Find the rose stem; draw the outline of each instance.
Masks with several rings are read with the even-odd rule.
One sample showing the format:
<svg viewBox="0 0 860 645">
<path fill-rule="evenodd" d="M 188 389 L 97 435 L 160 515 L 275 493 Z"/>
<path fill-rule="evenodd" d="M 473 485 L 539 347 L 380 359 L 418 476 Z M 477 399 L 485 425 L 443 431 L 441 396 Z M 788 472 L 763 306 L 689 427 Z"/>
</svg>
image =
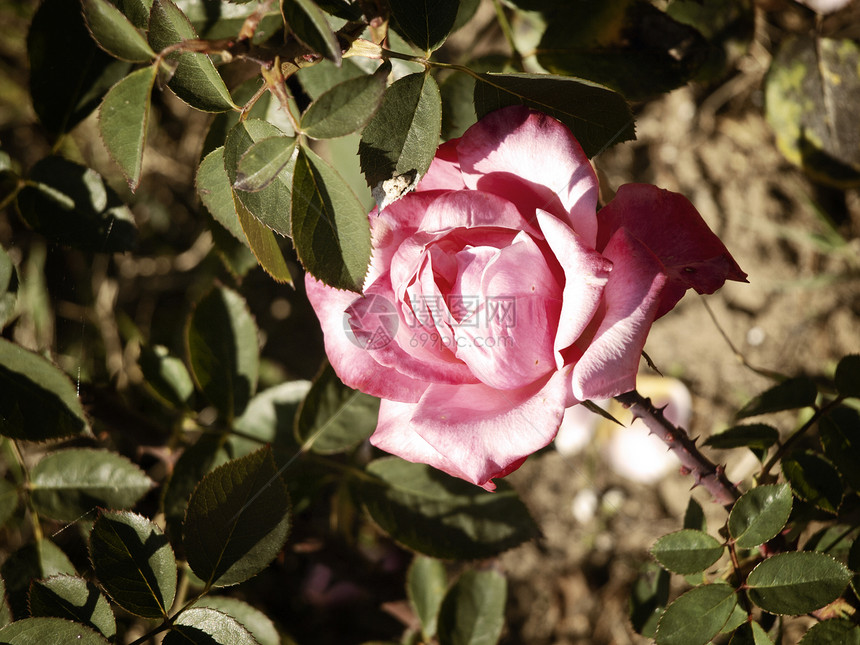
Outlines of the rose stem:
<svg viewBox="0 0 860 645">
<path fill-rule="evenodd" d="M 682 465 L 682 471 L 693 475 L 696 483 L 709 491 L 717 502 L 727 507 L 731 507 L 741 494 L 738 490 L 726 477 L 723 466 L 715 464 L 702 454 L 684 429 L 675 426 L 667 420 L 661 409 L 655 408 L 650 400 L 634 390 L 614 397 L 625 407 L 630 410 L 635 418 L 641 418 L 651 432 L 660 438 L 679 459 Z"/>
</svg>

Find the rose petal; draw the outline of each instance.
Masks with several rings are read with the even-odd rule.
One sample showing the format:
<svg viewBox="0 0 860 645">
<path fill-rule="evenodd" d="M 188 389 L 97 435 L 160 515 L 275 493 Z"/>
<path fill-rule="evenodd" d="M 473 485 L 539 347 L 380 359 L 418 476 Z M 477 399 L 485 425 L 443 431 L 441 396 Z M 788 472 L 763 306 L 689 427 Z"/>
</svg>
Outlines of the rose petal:
<svg viewBox="0 0 860 645">
<path fill-rule="evenodd" d="M 450 140 L 440 145 L 437 149 L 436 154 L 425 177 L 420 180 L 416 187 L 415 192 L 440 189 L 445 190 L 458 190 L 466 187 L 460 172 L 456 148 L 460 138 Z"/>
<path fill-rule="evenodd" d="M 585 244 L 581 237 L 562 222 L 544 211 L 538 210 L 538 221 L 548 244 L 562 267 L 565 277 L 561 312 L 554 345 L 557 367 L 561 368 L 563 361 L 561 352 L 572 344 L 584 331 L 600 305 L 600 300 L 612 268 L 612 263 Z"/>
<path fill-rule="evenodd" d="M 577 344 L 583 353 L 573 370 L 572 387 L 573 395 L 580 400 L 609 398 L 634 389 L 641 352 L 655 315 L 666 278 L 661 264 L 643 243 L 621 228 L 613 237 L 602 254 L 614 264 L 604 290 L 604 315 L 592 339 L 582 338 Z"/>
<path fill-rule="evenodd" d="M 490 113 L 466 131 L 456 147 L 464 180 L 467 186 L 502 196 L 516 205 L 527 219 L 532 220 L 537 210 L 542 209 L 568 221 L 588 246 L 594 246 L 597 233 L 596 209 L 598 194 L 597 178 L 584 152 L 569 130 L 554 118 L 521 106 L 512 106 Z"/>
<path fill-rule="evenodd" d="M 369 351 L 361 347 L 361 342 L 350 338 L 346 311 L 357 298 L 356 294 L 331 288 L 314 279 L 308 273 L 305 282 L 308 297 L 319 319 L 323 331 L 326 353 L 338 377 L 348 386 L 378 397 L 384 397 L 403 401 L 416 402 L 429 385 L 426 381 L 409 377 L 390 367 L 383 366 L 374 359 Z"/>
<path fill-rule="evenodd" d="M 460 190 L 441 193 L 426 209 L 418 227 L 420 231 L 437 234 L 446 233 L 458 228 L 470 229 L 466 235 L 470 243 L 477 245 L 481 243 L 482 230 L 472 230 L 481 227 L 505 228 L 517 231 L 524 230 L 536 235 L 540 234 L 537 228 L 526 220 L 514 204 L 507 200 L 496 195 L 475 190 Z"/>
<path fill-rule="evenodd" d="M 554 438 L 563 416 L 570 370 L 565 370 L 520 390 L 500 391 L 481 384 L 462 386 L 432 385 L 417 404 L 393 404 L 383 401 L 380 409 L 378 426 L 370 441 L 377 447 L 411 461 L 427 463 L 448 473 L 483 486 L 491 485 L 490 479 L 507 474 L 527 456 L 544 447 Z"/>
<path fill-rule="evenodd" d="M 664 265 L 669 279 L 663 293 L 656 317 L 660 317 L 672 309 L 688 288 L 694 288 L 699 294 L 710 294 L 720 288 L 726 280 L 746 281 L 746 274 L 742 271 L 718 237 L 714 234 L 688 199 L 680 194 L 645 184 L 627 184 L 620 187 L 614 199 L 598 213 L 599 228 L 597 249 L 601 251 L 618 229 L 623 227 L 648 247 Z"/>
</svg>

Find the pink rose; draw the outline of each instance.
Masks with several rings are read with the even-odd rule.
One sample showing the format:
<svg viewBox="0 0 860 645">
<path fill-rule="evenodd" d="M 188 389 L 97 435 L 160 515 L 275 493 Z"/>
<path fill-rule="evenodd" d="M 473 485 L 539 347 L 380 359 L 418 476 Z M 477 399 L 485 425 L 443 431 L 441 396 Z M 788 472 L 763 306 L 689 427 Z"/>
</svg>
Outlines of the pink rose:
<svg viewBox="0 0 860 645">
<path fill-rule="evenodd" d="M 622 185 L 615 198 L 597 214 L 598 182 L 589 161 L 567 127 L 546 115 L 517 105 L 488 114 L 461 137 L 443 144 L 417 190 L 370 216 L 374 250 L 362 297 L 331 288 L 307 276 L 306 289 L 323 328 L 327 355 L 343 383 L 382 399 L 377 426 L 370 443 L 410 461 L 422 462 L 492 490 L 492 478 L 505 476 L 554 439 L 566 408 L 587 399 L 604 399 L 634 389 L 641 351 L 652 322 L 672 308 L 688 288 L 711 294 L 728 279 L 744 281 L 744 274 L 686 197 L 648 185 Z"/>
</svg>

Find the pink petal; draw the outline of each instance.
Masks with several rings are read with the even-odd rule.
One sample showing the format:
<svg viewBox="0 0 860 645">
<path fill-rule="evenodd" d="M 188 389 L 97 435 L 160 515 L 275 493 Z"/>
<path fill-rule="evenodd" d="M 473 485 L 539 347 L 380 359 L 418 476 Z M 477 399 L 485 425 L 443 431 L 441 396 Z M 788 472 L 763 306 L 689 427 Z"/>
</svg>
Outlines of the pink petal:
<svg viewBox="0 0 860 645">
<path fill-rule="evenodd" d="M 499 249 L 480 247 L 465 250 L 457 255 L 464 265 L 453 291 L 475 301 L 475 315 L 452 327 L 456 342 L 455 355 L 465 362 L 482 382 L 492 387 L 507 390 L 521 388 L 539 379 L 555 367 L 553 344 L 561 306 L 561 288 L 547 266 L 545 258 L 532 238 L 525 233 L 520 233 L 509 246 Z"/>
<path fill-rule="evenodd" d="M 537 209 L 543 209 L 567 221 L 588 246 L 594 246 L 597 234 L 596 209 L 598 194 L 597 178 L 585 154 L 569 130 L 554 118 L 521 106 L 511 106 L 488 114 L 466 132 L 456 147 L 464 180 L 468 187 L 499 195 L 516 204 L 526 218 L 533 221 Z"/>
<path fill-rule="evenodd" d="M 664 265 L 669 279 L 663 293 L 656 317 L 661 316 L 672 309 L 688 288 L 694 288 L 699 294 L 710 294 L 720 288 L 726 280 L 746 281 L 746 274 L 742 271 L 718 237 L 713 233 L 692 204 L 682 195 L 646 184 L 627 184 L 620 187 L 614 199 L 598 213 L 599 228 L 597 249 L 601 251 L 619 228 L 624 228 L 648 247 Z"/>
<path fill-rule="evenodd" d="M 539 235 L 538 230 L 524 218 L 514 204 L 496 195 L 474 190 L 461 190 L 441 193 L 427 208 L 418 228 L 424 232 L 436 234 L 449 232 L 453 229 L 460 228 L 472 229 L 480 227 L 508 228 L 516 231 L 525 230 Z M 473 244 L 481 244 L 482 231 L 469 231 L 463 235 Z"/>
<path fill-rule="evenodd" d="M 319 319 L 324 335 L 326 353 L 337 375 L 348 386 L 378 397 L 385 397 L 402 401 L 417 401 L 428 386 L 428 382 L 407 376 L 392 367 L 386 367 L 376 361 L 368 350 L 363 348 L 362 340 L 350 334 L 347 310 L 358 299 L 354 293 L 337 290 L 317 281 L 308 274 L 305 283 L 308 297 Z"/>
<path fill-rule="evenodd" d="M 602 254 L 614 264 L 604 290 L 604 314 L 592 340 L 581 339 L 583 354 L 574 367 L 572 382 L 573 395 L 580 400 L 609 398 L 634 389 L 641 352 L 655 316 L 666 277 L 661 264 L 648 248 L 624 229 L 620 229 L 613 237 Z"/>
<path fill-rule="evenodd" d="M 459 139 L 452 139 L 438 147 L 436 154 L 426 175 L 419 182 L 416 187 L 416 191 L 439 190 L 458 190 L 466 187 L 460 172 L 456 149 Z"/>
<path fill-rule="evenodd" d="M 569 347 L 584 331 L 600 305 L 600 300 L 612 268 L 612 263 L 595 251 L 587 246 L 581 238 L 564 223 L 544 211 L 538 210 L 538 221 L 548 244 L 562 267 L 565 277 L 562 306 L 554 347 L 557 354 L 556 359 L 559 369 L 564 362 L 560 352 Z"/>
<path fill-rule="evenodd" d="M 529 455 L 546 446 L 554 438 L 563 416 L 570 370 L 565 370 L 520 390 L 500 391 L 482 384 L 463 386 L 432 385 L 417 404 L 392 404 L 384 400 L 380 408 L 378 427 L 370 440 L 376 446 L 410 461 L 427 463 L 448 473 L 486 487 L 492 486 L 490 479 L 508 474 Z"/>
</svg>

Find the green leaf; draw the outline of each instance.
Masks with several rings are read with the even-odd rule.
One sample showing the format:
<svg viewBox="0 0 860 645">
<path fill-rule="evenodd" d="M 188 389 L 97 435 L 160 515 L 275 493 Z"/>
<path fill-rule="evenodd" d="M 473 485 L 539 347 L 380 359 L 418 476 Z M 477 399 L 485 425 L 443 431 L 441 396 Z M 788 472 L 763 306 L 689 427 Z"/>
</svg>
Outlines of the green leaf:
<svg viewBox="0 0 860 645">
<path fill-rule="evenodd" d="M 118 0 L 117 5 L 136 28 L 144 30 L 148 28 L 149 16 L 151 9 L 153 0 Z"/>
<path fill-rule="evenodd" d="M 247 246 L 248 243 L 239 221 L 233 201 L 233 193 L 231 187 L 231 183 L 226 171 L 224 161 L 224 148 L 221 146 L 210 152 L 201 162 L 197 170 L 195 181 L 197 192 L 202 202 L 213 218 L 234 236 L 238 240 Z"/>
<path fill-rule="evenodd" d="M 337 376 L 331 366 L 327 364 L 315 380 L 300 408 L 296 421 L 296 432 L 298 441 L 314 452 L 321 454 L 334 454 L 350 450 L 369 437 L 376 428 L 379 405 L 378 399 L 344 385 Z"/>
<path fill-rule="evenodd" d="M 378 204 L 383 207 L 414 187 L 426 173 L 435 155 L 441 129 L 441 98 L 438 86 L 432 76 L 424 72 L 405 76 L 393 83 L 386 91 L 379 109 L 364 129 L 359 147 L 361 168 Z"/>
<path fill-rule="evenodd" d="M 806 633 L 800 641 L 800 645 L 860 645 L 860 628 L 847 619 L 840 619 L 836 619 L 824 620 L 812 626 Z"/>
<path fill-rule="evenodd" d="M 371 249 L 369 222 L 366 211 L 344 180 L 322 159 L 306 147 L 300 146 L 293 178 L 292 235 L 297 255 L 306 269 L 317 279 L 336 288 L 360 292 L 367 272 Z"/>
<path fill-rule="evenodd" d="M 860 573 L 856 573 L 860 570 L 860 540 L 855 539 L 850 546 L 847 557 L 847 565 L 855 573 L 850 583 L 853 591 L 858 598 L 860 598 Z"/>
<path fill-rule="evenodd" d="M 673 19 L 649 3 L 626 0 L 608 0 L 598 5 L 587 3 L 565 3 L 547 17 L 547 27 L 536 49 L 538 63 L 550 73 L 587 79 L 615 89 L 630 100 L 640 101 L 683 85 L 698 71 L 708 51 L 707 43 L 698 31 Z"/>
<path fill-rule="evenodd" d="M 794 453 L 782 461 L 782 472 L 797 497 L 812 504 L 823 511 L 835 514 L 839 508 L 843 495 L 843 487 L 840 476 L 832 464 L 818 454 L 809 451 L 802 453 Z"/>
<path fill-rule="evenodd" d="M 837 390 L 842 397 L 849 397 L 860 398 L 860 355 L 856 354 L 843 357 L 837 365 L 834 379 Z"/>
<path fill-rule="evenodd" d="M 543 74 L 500 74 L 486 73 L 480 74 L 474 90 L 475 109 L 479 119 L 495 110 L 512 105 L 523 105 L 543 112 L 562 122 L 570 129 L 588 157 L 593 156 L 613 144 L 635 139 L 634 121 L 630 109 L 622 96 L 607 88 L 587 81 Z"/>
<path fill-rule="evenodd" d="M 703 532 L 707 531 L 707 523 L 702 506 L 692 496 L 688 501 L 687 507 L 685 511 L 683 522 L 683 528 L 698 530 Z"/>
<path fill-rule="evenodd" d="M 773 643 L 759 623 L 755 622 L 745 622 L 735 630 L 729 645 L 773 645 Z"/>
<path fill-rule="evenodd" d="M 190 499 L 184 525 L 184 543 L 190 568 L 209 586 L 226 586 L 242 582 L 262 571 L 282 548 L 290 528 L 289 499 L 286 488 L 276 468 L 270 449 L 266 448 L 221 466 L 204 477 Z"/>
<path fill-rule="evenodd" d="M 131 613 L 148 618 L 166 618 L 175 598 L 177 577 L 175 557 L 166 536 L 155 524 L 143 517 L 130 512 L 104 511 L 99 515 L 90 534 L 89 551 L 95 573 L 104 589 L 116 603 Z"/>
<path fill-rule="evenodd" d="M 538 529 L 525 506 L 511 486 L 501 479 L 495 492 L 489 492 L 423 464 L 415 464 L 392 457 L 374 460 L 365 468 L 372 478 L 357 482 L 357 495 L 373 520 L 396 541 L 411 549 L 432 557 L 448 559 L 473 559 L 493 557 L 538 535 Z"/>
<path fill-rule="evenodd" d="M 281 6 L 285 20 L 291 32 L 310 49 L 335 63 L 337 65 L 341 64 L 342 54 L 338 40 L 322 11 L 310 0 L 283 0 Z"/>
<path fill-rule="evenodd" d="M 748 594 L 751 601 L 769 613 L 778 614 L 800 615 L 816 610 L 835 600 L 841 595 L 851 578 L 851 573 L 849 569 L 828 555 L 816 552 L 793 552 L 775 555 L 763 561 L 752 570 L 747 579 Z"/>
<path fill-rule="evenodd" d="M 636 632 L 647 638 L 654 638 L 659 620 L 668 603 L 669 595 L 670 576 L 669 572 L 655 564 L 649 562 L 644 565 L 630 592 L 630 601 L 629 610 L 631 625 Z"/>
<path fill-rule="evenodd" d="M 174 407 L 183 408 L 188 406 L 194 394 L 194 386 L 190 375 L 183 361 L 177 357 L 170 354 L 169 348 L 159 345 L 151 346 L 142 345 L 138 363 L 147 384 L 162 398 Z"/>
<path fill-rule="evenodd" d="M 146 39 L 120 10 L 106 0 L 82 0 L 83 13 L 87 26 L 96 42 L 107 52 L 117 58 L 132 62 L 146 62 L 152 60 L 156 55 L 150 47 Z"/>
<path fill-rule="evenodd" d="M 203 598 L 195 604 L 195 608 L 206 608 L 218 611 L 233 618 L 246 628 L 259 645 L 281 645 L 281 638 L 274 624 L 264 613 L 239 599 L 223 596 L 210 596 Z"/>
<path fill-rule="evenodd" d="M 308 96 L 314 101 L 337 85 L 351 79 L 362 77 L 366 75 L 362 68 L 349 59 L 344 59 L 339 67 L 330 61 L 323 60 L 316 64 L 298 69 L 295 75 Z"/>
<path fill-rule="evenodd" d="M 713 537 L 701 531 L 690 529 L 683 529 L 659 538 L 651 549 L 651 554 L 668 570 L 683 575 L 687 575 L 703 571 L 715 563 L 720 557 L 724 550 L 723 545 Z"/>
<path fill-rule="evenodd" d="M 178 97 L 192 107 L 205 112 L 220 112 L 236 108 L 224 82 L 209 57 L 203 53 L 175 52 L 168 55 L 167 60 L 176 61 L 176 68 L 168 85 Z M 153 49 L 159 52 L 183 40 L 196 39 L 198 36 L 187 17 L 171 0 L 154 0 L 151 11 L 148 36 L 149 42 Z"/>
<path fill-rule="evenodd" d="M 795 377 L 787 380 L 769 389 L 748 402 L 735 416 L 739 419 L 786 410 L 797 409 L 813 405 L 817 396 L 817 389 L 813 380 L 806 377 Z"/>
<path fill-rule="evenodd" d="M 27 596 L 31 582 L 35 579 L 41 579 L 60 574 L 76 575 L 75 568 L 64 552 L 50 540 L 40 539 L 29 543 L 9 555 L 0 567 L 0 574 L 5 582 L 9 602 L 14 616 L 19 618 L 28 615 Z"/>
<path fill-rule="evenodd" d="M 799 35 L 783 39 L 775 55 L 765 81 L 766 118 L 775 132 L 777 146 L 789 161 L 800 167 L 818 181 L 844 189 L 860 186 L 860 136 L 852 112 L 860 92 L 860 47 L 855 40 L 822 38 L 811 35 Z"/>
<path fill-rule="evenodd" d="M 109 451 L 84 448 L 66 448 L 45 456 L 31 469 L 29 481 L 31 501 L 40 514 L 61 521 L 75 521 L 99 507 L 116 508 L 131 508 L 152 488 L 153 483 L 140 468 L 121 455 Z"/>
<path fill-rule="evenodd" d="M 0 482 L 0 527 L 2 527 L 13 515 L 17 509 L 19 501 L 18 488 L 13 484 L 3 478 Z"/>
<path fill-rule="evenodd" d="M 820 441 L 825 454 L 836 467 L 845 482 L 856 491 L 860 491 L 860 469 L 856 468 L 860 460 L 860 412 L 840 405 L 819 421 Z"/>
<path fill-rule="evenodd" d="M 259 366 L 258 330 L 243 298 L 237 293 L 225 287 L 216 287 L 198 302 L 188 321 L 186 337 L 192 375 L 200 388 L 225 419 L 230 420 L 243 411 L 256 388 Z"/>
<path fill-rule="evenodd" d="M 717 434 L 710 436 L 703 444 L 718 449 L 731 449 L 741 447 L 748 447 L 761 461 L 765 457 L 769 448 L 779 440 L 779 431 L 771 426 L 764 424 L 751 424 L 747 425 L 740 425 L 729 428 Z"/>
<path fill-rule="evenodd" d="M 394 28 L 407 40 L 423 51 L 429 52 L 437 48 L 443 43 L 454 26 L 460 4 L 459 0 L 389 0 L 393 21 Z"/>
<path fill-rule="evenodd" d="M 327 139 L 341 137 L 356 131 L 365 126 L 379 108 L 386 88 L 386 81 L 391 69 L 390 64 L 386 63 L 379 67 L 375 73 L 347 80 L 335 86 L 323 94 L 311 104 L 303 115 L 301 121 L 301 129 L 307 136 L 317 139 Z"/>
<path fill-rule="evenodd" d="M 173 544 L 177 546 L 181 544 L 181 525 L 184 519 L 189 498 L 202 478 L 214 469 L 228 462 L 233 455 L 224 447 L 225 439 L 224 435 L 204 434 L 198 441 L 182 453 L 174 466 L 173 471 L 164 491 L 162 501 L 162 508 L 167 524 L 166 528 L 168 536 Z"/>
<path fill-rule="evenodd" d="M 17 195 L 18 211 L 29 225 L 48 239 L 55 242 L 87 251 L 106 253 L 132 251 L 136 244 L 137 231 L 132 213 L 98 172 L 59 157 L 49 156 L 37 162 L 31 170 L 29 181 Z"/>
<path fill-rule="evenodd" d="M 758 486 L 744 494 L 734 505 L 729 515 L 728 526 L 730 534 L 739 548 L 753 548 L 773 538 L 783 529 L 790 515 L 792 504 L 791 490 L 787 484 Z"/>
<path fill-rule="evenodd" d="M 54 617 L 68 619 L 88 626 L 100 632 L 105 638 L 112 639 L 116 634 L 116 622 L 112 611 L 108 602 L 95 585 L 82 578 L 69 575 L 57 575 L 32 583 L 29 594 L 29 604 L 30 612 L 33 617 Z"/>
<path fill-rule="evenodd" d="M 76 645 L 109 645 L 108 641 L 96 632 L 82 624 L 55 617 L 35 617 L 18 621 L 10 624 L 0 630 L 0 641 L 5 645 L 43 645 L 47 643 L 72 643 Z"/>
<path fill-rule="evenodd" d="M 257 3 L 241 2 L 242 6 L 238 6 L 240 2 L 221 3 L 210 0 L 180 0 L 178 4 L 201 38 L 214 39 L 235 39 L 246 19 L 260 7 Z M 283 23 L 277 3 L 263 12 L 251 42 L 260 45 L 283 28 Z"/>
<path fill-rule="evenodd" d="M 30 76 L 30 89 L 34 110 L 42 123 L 52 135 L 56 136 L 69 131 L 92 112 L 108 89 L 127 74 L 131 67 L 129 63 L 115 60 L 98 47 L 85 26 L 79 3 L 67 0 L 44 0 L 35 13 L 27 38 Z"/>
<path fill-rule="evenodd" d="M 235 210 L 249 246 L 259 264 L 275 281 L 292 285 L 293 281 L 289 268 L 286 262 L 275 234 L 248 210 L 238 197 L 240 191 L 233 191 Z"/>
<path fill-rule="evenodd" d="M 236 456 L 243 456 L 263 444 L 269 443 L 275 448 L 298 448 L 294 435 L 294 423 L 299 408 L 312 385 L 309 381 L 300 380 L 285 382 L 261 392 L 251 400 L 242 416 L 235 421 L 234 427 L 243 436 L 231 435 L 229 440 Z M 247 438 L 252 436 L 257 441 L 252 441 Z"/>
<path fill-rule="evenodd" d="M 262 190 L 271 184 L 285 168 L 294 155 L 296 142 L 294 138 L 279 135 L 259 140 L 251 145 L 242 156 L 238 163 L 234 188 L 243 191 L 254 192 Z"/>
<path fill-rule="evenodd" d="M 504 624 L 504 611 L 507 593 L 507 584 L 505 578 L 498 572 L 490 569 L 482 571 L 469 570 L 462 574 L 445 596 L 440 609 L 438 623 L 440 642 L 455 645 L 495 645 L 499 640 Z"/>
<path fill-rule="evenodd" d="M 90 429 L 77 395 L 75 386 L 66 375 L 44 358 L 0 337 L 0 391 L 4 392 L 0 400 L 0 434 L 15 439 L 39 441 L 76 435 Z"/>
<path fill-rule="evenodd" d="M 151 66 L 134 72 L 115 85 L 105 96 L 99 111 L 99 125 L 101 136 L 110 155 L 120 168 L 127 180 L 132 191 L 137 188 L 141 175 L 145 141 L 150 109 L 150 96 L 158 68 Z"/>
<path fill-rule="evenodd" d="M 445 568 L 441 561 L 416 554 L 407 573 L 407 580 L 406 589 L 409 600 L 421 624 L 421 631 L 426 641 L 432 640 L 437 631 L 437 621 L 440 608 L 446 593 L 447 579 Z"/>
<path fill-rule="evenodd" d="M 163 645 L 258 645 L 258 643 L 247 629 L 232 617 L 213 609 L 202 607 L 194 607 L 182 613 L 162 641 Z"/>
<path fill-rule="evenodd" d="M 704 645 L 719 633 L 730 617 L 737 601 L 734 590 L 727 584 L 706 584 L 689 590 L 674 601 L 667 607 L 660 620 L 655 638 L 657 645 Z"/>
<path fill-rule="evenodd" d="M 291 189 L 295 162 L 290 153 L 289 162 L 277 174 L 277 180 L 253 192 L 248 192 L 243 190 L 235 191 L 235 195 L 252 215 L 271 229 L 284 236 L 290 236 L 291 216 Z M 273 125 L 260 119 L 248 119 L 235 125 L 228 133 L 224 147 L 224 164 L 230 184 L 235 186 L 239 178 L 240 162 L 256 143 L 274 137 L 284 137 L 283 132 Z M 284 141 L 284 149 L 290 144 Z"/>
</svg>

